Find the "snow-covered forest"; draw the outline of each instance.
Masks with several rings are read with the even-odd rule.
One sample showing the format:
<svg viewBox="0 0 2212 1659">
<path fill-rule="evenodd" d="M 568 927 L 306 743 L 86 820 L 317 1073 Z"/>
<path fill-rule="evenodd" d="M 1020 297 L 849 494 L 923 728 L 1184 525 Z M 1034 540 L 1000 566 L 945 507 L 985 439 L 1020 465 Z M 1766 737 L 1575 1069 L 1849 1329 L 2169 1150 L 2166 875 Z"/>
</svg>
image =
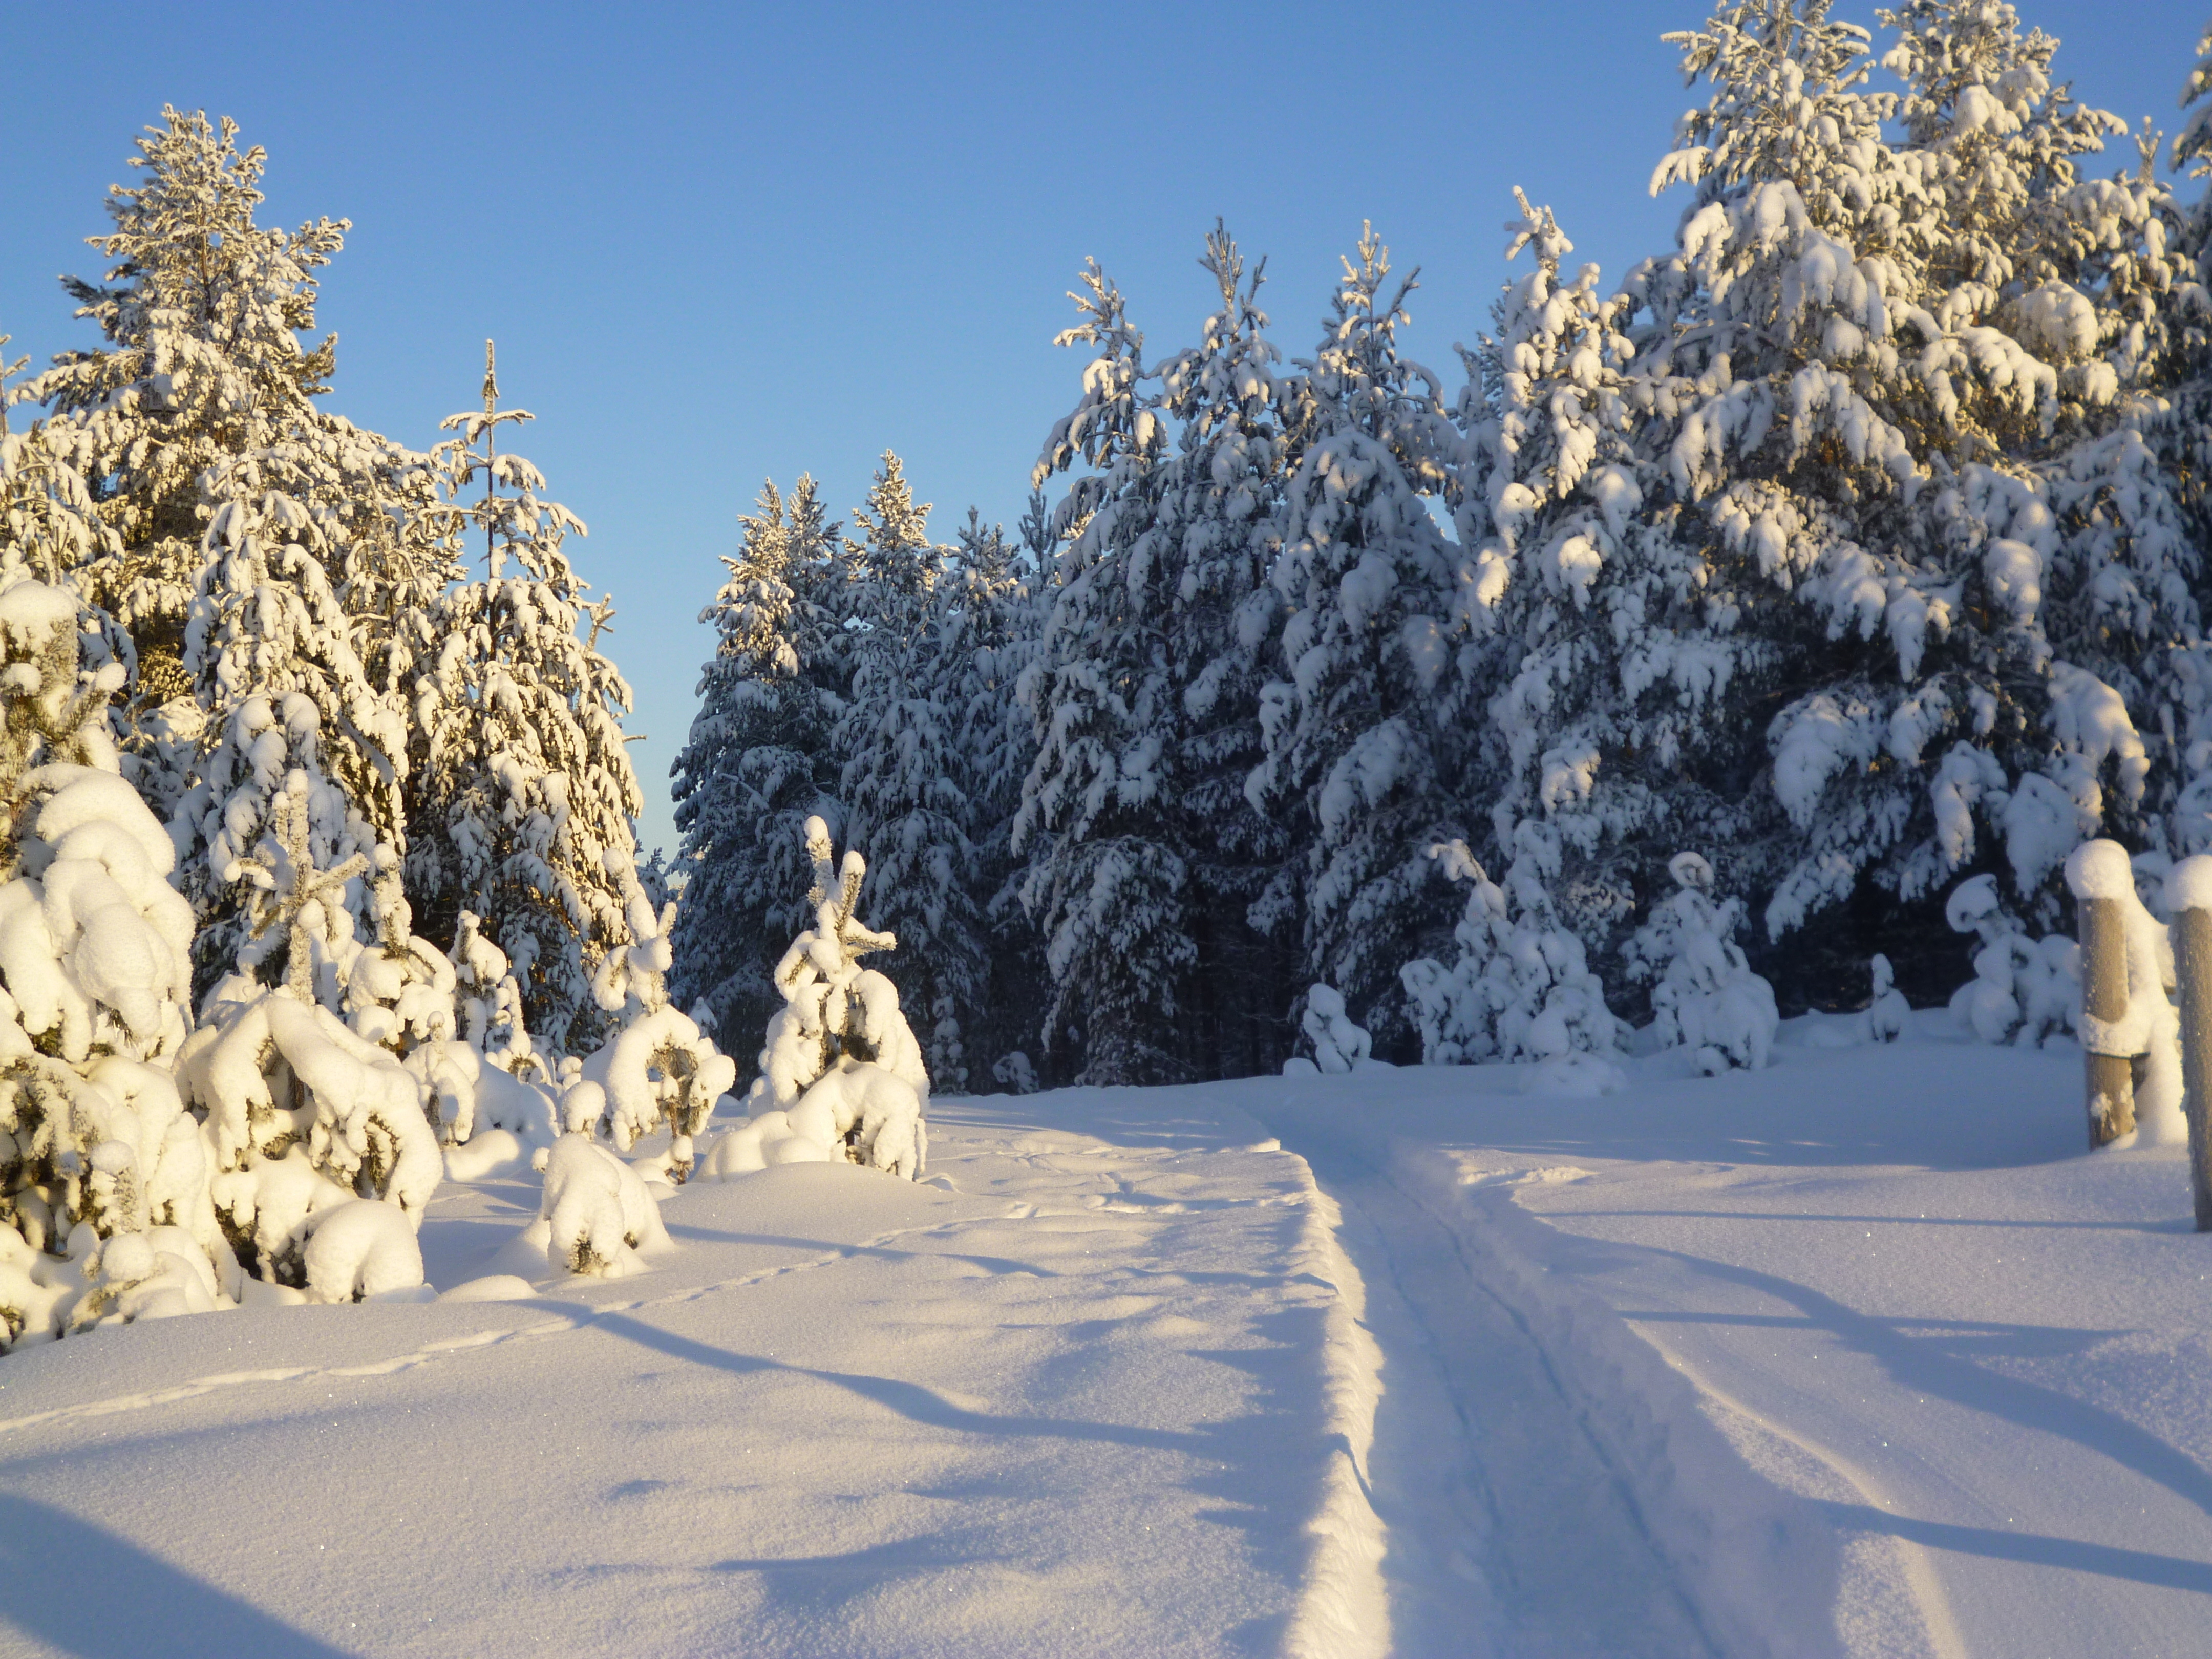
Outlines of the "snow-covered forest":
<svg viewBox="0 0 2212 1659">
<path fill-rule="evenodd" d="M 585 527 L 548 493 L 487 349 L 480 399 L 418 450 L 337 416 L 334 343 L 314 339 L 316 271 L 340 254 L 348 223 L 258 224 L 264 156 L 224 121 L 167 110 L 108 199 L 100 276 L 65 283 L 101 341 L 10 384 L 4 452 L 8 866 L 9 1332 L 19 1336 L 174 1294 L 195 1307 L 265 1283 L 320 1290 L 305 1248 L 323 1206 L 365 1202 L 357 1236 L 398 1243 L 451 1146 L 483 1128 L 629 1144 L 665 1117 L 673 1180 L 717 1097 L 753 1080 L 783 1108 L 836 1057 L 877 1051 L 833 1017 L 805 1079 L 762 1043 L 845 845 L 868 873 L 837 902 L 882 930 L 878 1000 L 919 1052 L 881 1063 L 943 1093 L 1220 1079 L 1375 1057 L 1437 1064 L 1536 1060 L 1563 1090 L 1613 1087 L 1611 1056 L 1636 1027 L 1718 1069 L 1761 1064 L 1781 1014 L 1965 998 L 1985 1040 L 2033 1042 L 2079 1018 L 2063 861 L 2094 836 L 2125 843 L 2147 895 L 2174 860 L 2212 847 L 2212 650 L 2203 623 L 2212 218 L 2191 181 L 2212 156 L 2212 67 L 2174 65 L 2188 116 L 2171 139 L 2072 100 L 2045 36 L 1981 0 L 1927 0 L 1881 12 L 1879 38 L 1811 4 L 1755 0 L 1668 39 L 1698 99 L 1650 180 L 1684 198 L 1676 240 L 1609 285 L 1547 209 L 1519 195 L 1508 247 L 1522 270 L 1446 374 L 1399 349 L 1415 276 L 1365 231 L 1316 342 L 1278 345 L 1258 258 L 1217 225 L 1200 245 L 1218 307 L 1163 350 L 1095 262 L 1074 295 L 1080 393 L 1048 429 L 1016 531 L 969 516 L 944 544 L 893 453 L 842 520 L 806 477 L 762 488 L 707 611 L 720 639 L 673 780 L 681 846 L 641 862 L 624 684 L 567 546 Z M 119 1281 L 101 1241 L 151 1231 L 177 1264 Z"/>
<path fill-rule="evenodd" d="M 997 1340 L 1032 1312 L 1009 1280 L 1219 1260 L 1278 1298 L 1284 1334 L 1262 1339 L 1217 1285 L 1173 1317 L 1298 1362 L 1249 1361 L 1316 1441 L 1237 1498 L 1300 1509 L 1295 1596 L 1250 1589 L 1251 1650 L 1316 1655 L 1449 1650 L 1457 1581 L 1482 1582 L 1491 1633 L 1519 1628 L 1497 1570 L 1390 1554 L 1391 1528 L 1447 1533 L 1481 1504 L 1419 1470 L 1418 1432 L 1376 1423 L 1406 1328 L 1441 1355 L 1536 1344 L 1547 1378 L 1601 1376 L 1612 1406 L 1528 1431 L 1574 1440 L 1650 1587 L 1657 1651 L 1796 1652 L 1959 1651 L 1923 1589 L 1822 1543 L 1843 1500 L 1691 1398 L 1691 1384 L 1537 1274 L 1587 1267 L 1522 1212 L 1613 1239 L 1551 1141 L 1702 1170 L 1652 1202 L 1731 1204 L 1758 1073 L 1833 1048 L 1804 1108 L 1833 1139 L 1950 1170 L 1992 1091 L 2044 1102 L 1992 1139 L 2032 1159 L 2081 1101 L 2081 1054 L 2133 1066 L 2134 1115 L 2093 1103 L 2115 1170 L 2185 1143 L 2178 919 L 2211 906 L 2212 741 L 2212 27 L 2171 66 L 2182 114 L 2170 132 L 2076 102 L 2055 43 L 2002 0 L 1902 0 L 1861 27 L 1820 0 L 1718 0 L 1703 27 L 1669 34 L 1692 106 L 1618 182 L 1680 204 L 1673 244 L 1601 273 L 1548 207 L 1498 180 L 1511 281 L 1445 363 L 1407 355 L 1419 272 L 1381 224 L 1361 228 L 1319 328 L 1270 316 L 1266 258 L 1222 222 L 1190 228 L 1212 308 L 1162 320 L 1094 259 L 1077 271 L 1066 376 L 1014 526 L 935 511 L 888 448 L 862 501 L 835 502 L 806 475 L 763 483 L 698 597 L 716 641 L 671 782 L 678 844 L 645 849 L 612 598 L 578 574 L 584 525 L 531 461 L 526 369 L 496 352 L 453 368 L 455 415 L 404 441 L 354 425 L 316 294 L 351 223 L 264 224 L 267 155 L 185 90 L 142 134 L 66 295 L 87 344 L 0 374 L 0 1362 L 3 1433 L 265 1380 L 428 1368 L 448 1350 L 217 1374 L 214 1337 L 111 1351 L 116 1327 L 327 1304 L 372 1334 L 391 1304 L 576 1302 L 574 1316 L 452 1339 L 502 1348 L 855 1261 L 837 1317 L 796 1303 L 775 1340 L 854 1341 L 955 1228 L 988 1227 L 992 1254 L 931 1256 L 990 1279 Z M 855 1384 L 872 1349 L 787 1364 L 949 1433 L 984 1420 L 960 1381 Z M 1514 1328 L 1436 1324 L 1407 1260 L 1489 1280 Z M 2212 1480 L 2154 1424 L 2115 1459 L 2212 1515 Z M 1168 1340 L 1114 1387 L 1230 1414 Z M 1916 1085 L 1894 1048 L 1941 1039 L 1948 1115 L 1864 1099 Z M 1100 1435 L 1162 1459 L 1263 1464 L 1171 1425 Z M 2081 927 L 2110 906 L 2122 1006 L 2085 1001 Z M 1422 1163 L 1356 1126 L 1370 1093 L 1446 1161 Z M 1467 1150 L 1464 1105 L 1532 1139 L 1517 1163 Z M 647 1347 L 738 1374 L 769 1364 L 655 1327 Z M 2125 1226 L 2112 1178 L 2080 1180 L 2081 1227 Z M 1175 1127 L 1133 1130 L 1135 1089 L 1177 1085 Z M 59 1369 L 86 1351 L 122 1367 L 112 1401 Z M 1143 1652 L 1184 1612 L 1150 1604 L 1116 1642 Z M 2130 1558 L 2136 1580 L 2201 1595 L 2212 1582 Z M 1100 1262 L 1036 1240 L 1097 1221 Z M 1352 1292 L 1387 1258 L 1402 1308 Z M 1355 1237 L 1335 1205 L 1393 1188 Z M 870 1626 L 853 1651 L 902 1651 L 896 1620 Z M 1828 1641 L 1838 1573 L 1864 1593 Z M 672 1274 L 643 1299 L 593 1282 Z M 1412 1485 L 1370 1485 L 1370 1452 Z"/>
</svg>

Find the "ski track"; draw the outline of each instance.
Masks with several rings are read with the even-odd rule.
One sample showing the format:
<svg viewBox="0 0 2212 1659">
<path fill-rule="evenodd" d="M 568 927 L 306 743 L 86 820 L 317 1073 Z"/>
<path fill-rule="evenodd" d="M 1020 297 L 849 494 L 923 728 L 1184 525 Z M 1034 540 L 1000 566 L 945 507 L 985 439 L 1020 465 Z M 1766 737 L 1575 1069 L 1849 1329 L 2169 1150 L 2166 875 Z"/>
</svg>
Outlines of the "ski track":
<svg viewBox="0 0 2212 1659">
<path fill-rule="evenodd" d="M 1720 1651 L 1656 1542 L 1633 1490 L 1528 1320 L 1438 1207 L 1349 1144 L 1330 1137 L 1304 1148 L 1319 1184 L 1345 1212 L 1349 1251 L 1394 1304 L 1375 1326 L 1393 1339 L 1385 1347 L 1376 1501 L 1389 1526 L 1388 1573 L 1406 1659 L 1455 1659 L 1473 1650 L 1530 1658 L 1635 1652 L 1640 1659 L 1711 1659 Z M 1605 1594 L 1590 1595 L 1591 1565 L 1603 1561 Z"/>
</svg>

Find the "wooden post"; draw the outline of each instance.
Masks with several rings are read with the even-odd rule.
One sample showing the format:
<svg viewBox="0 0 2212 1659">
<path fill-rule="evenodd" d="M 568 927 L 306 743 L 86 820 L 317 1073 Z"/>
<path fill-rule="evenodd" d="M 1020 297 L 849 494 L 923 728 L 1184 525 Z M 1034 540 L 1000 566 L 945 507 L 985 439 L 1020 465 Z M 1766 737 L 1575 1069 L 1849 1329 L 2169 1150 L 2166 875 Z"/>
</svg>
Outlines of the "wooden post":
<svg viewBox="0 0 2212 1659">
<path fill-rule="evenodd" d="M 2212 858 L 2202 854 L 2183 860 L 2169 875 L 2167 895 L 2177 976 L 2193 1206 L 2197 1231 L 2212 1231 Z"/>
<path fill-rule="evenodd" d="M 2085 1013 L 2097 1021 L 2117 1024 L 2126 1018 L 2129 1008 L 2125 916 L 2121 901 L 2109 898 L 2082 898 L 2079 902 L 2081 941 Z M 2089 1145 L 2094 1150 L 2134 1129 L 2132 1071 L 2130 1056 L 2099 1054 L 2084 1041 Z"/>
</svg>

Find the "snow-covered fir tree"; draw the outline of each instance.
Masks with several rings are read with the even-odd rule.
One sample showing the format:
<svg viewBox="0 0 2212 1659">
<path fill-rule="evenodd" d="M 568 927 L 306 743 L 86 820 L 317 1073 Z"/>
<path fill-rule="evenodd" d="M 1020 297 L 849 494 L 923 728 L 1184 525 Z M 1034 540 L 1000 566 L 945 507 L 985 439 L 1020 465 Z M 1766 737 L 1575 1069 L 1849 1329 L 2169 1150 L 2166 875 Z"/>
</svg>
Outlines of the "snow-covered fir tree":
<svg viewBox="0 0 2212 1659">
<path fill-rule="evenodd" d="M 1440 532 L 1423 495 L 1443 490 L 1451 441 L 1437 377 L 1398 350 L 1413 276 L 1391 283 L 1389 254 L 1370 228 L 1346 270 L 1306 382 L 1310 435 L 1287 484 L 1283 548 L 1271 577 L 1288 611 L 1279 635 L 1279 678 L 1262 690 L 1258 710 L 1264 752 L 1247 786 L 1252 801 L 1296 813 L 1303 861 L 1304 968 L 1337 987 L 1384 1036 L 1401 1026 L 1396 999 L 1383 995 L 1424 920 L 1427 847 L 1467 836 L 1459 784 L 1468 735 L 1455 669 L 1454 603 L 1468 579 L 1465 559 Z"/>
<path fill-rule="evenodd" d="M 1686 851 L 1671 859 L 1668 868 L 1677 890 L 1651 907 L 1648 919 L 1632 940 L 1627 953 L 1632 975 L 1656 980 L 1652 994 L 1655 1032 L 1662 1048 L 1684 1048 L 1701 1071 L 1716 1074 L 1732 1068 L 1760 1069 L 1766 1065 L 1779 1019 L 1771 985 L 1749 969 L 1743 950 L 1733 941 L 1744 914 L 1741 900 L 1714 896 L 1715 872 L 1709 860 Z"/>
<path fill-rule="evenodd" d="M 1468 884 L 1468 896 L 1453 936 L 1460 949 L 1450 964 L 1426 956 L 1407 963 L 1400 972 L 1425 1065 L 1462 1064 L 1492 1060 L 1571 1061 L 1575 1054 L 1609 1055 L 1622 1033 L 1576 934 L 1559 924 L 1540 882 L 1510 878 L 1505 888 L 1492 881 L 1462 842 L 1453 842 L 1430 848 L 1438 871 L 1451 881 Z"/>
<path fill-rule="evenodd" d="M 237 1271 L 210 1205 L 204 1147 L 169 1073 L 189 1018 L 191 909 L 168 883 L 175 847 L 118 771 L 105 708 L 124 680 L 119 663 L 81 674 L 79 600 L 72 592 L 35 580 L 11 548 L 0 562 L 0 796 L 8 832 L 0 847 L 0 1349 L 101 1322 L 210 1310 L 237 1293 Z"/>
<path fill-rule="evenodd" d="M 811 919 L 777 964 L 774 980 L 785 1005 L 769 1022 L 757 1076 L 748 1093 L 750 1121 L 718 1140 L 702 1162 L 705 1174 L 720 1177 L 784 1163 L 848 1161 L 918 1180 L 927 1164 L 926 1114 L 931 1083 L 919 1045 L 901 1009 L 897 988 L 883 973 L 860 965 L 863 956 L 896 950 L 894 936 L 869 928 L 855 914 L 866 875 L 865 858 L 849 848 L 840 863 L 823 819 L 809 818 L 802 832 L 813 876 L 805 896 Z"/>
<path fill-rule="evenodd" d="M 1055 512 L 1055 527 L 1082 526 L 1062 554 L 1039 653 L 1020 684 L 1037 740 L 1013 832 L 1013 850 L 1029 854 L 1023 901 L 1042 933 L 1054 994 L 1042 1035 L 1048 1052 L 1080 1045 L 1079 1082 L 1146 1084 L 1189 1074 L 1175 1036 L 1182 996 L 1199 963 L 1186 916 L 1191 872 L 1165 820 L 1174 797 L 1161 773 L 1172 738 L 1176 690 L 1166 663 L 1164 635 L 1170 599 L 1156 527 L 1168 433 L 1142 360 L 1143 336 L 1128 323 L 1121 295 L 1093 261 L 1075 298 L 1085 319 L 1055 342 L 1096 346 L 1078 408 L 1054 425 L 1032 478 L 1035 485 L 1079 459 L 1092 470 L 1075 481 Z"/>
<path fill-rule="evenodd" d="M 607 955 L 595 975 L 593 990 L 599 1006 L 617 1019 L 616 1030 L 582 1066 L 582 1076 L 602 1092 L 604 1103 L 597 1127 L 627 1154 L 641 1137 L 665 1126 L 671 1139 L 659 1165 L 673 1185 L 685 1182 L 694 1164 L 694 1140 L 722 1097 L 736 1083 L 736 1063 L 720 1053 L 691 1018 L 670 1003 L 666 985 L 676 906 L 672 901 L 656 911 L 641 885 L 632 881 L 626 901 L 631 945 Z"/>
<path fill-rule="evenodd" d="M 407 870 L 416 908 L 434 937 L 448 937 L 466 909 L 504 954 L 522 991 L 531 1028 L 562 1053 L 595 1043 L 607 1021 L 591 989 L 602 962 L 632 945 L 627 901 L 635 878 L 635 819 L 643 803 L 621 729 L 630 691 L 599 643 L 614 613 L 610 597 L 590 603 L 562 546 L 583 525 L 544 495 L 545 479 L 526 459 L 499 450 L 499 429 L 532 418 L 523 410 L 501 409 L 489 343 L 482 408 L 446 420 L 457 435 L 434 452 L 471 556 L 480 544 L 483 574 L 445 592 L 430 615 L 437 653 L 412 683 L 413 721 L 422 734 L 422 773 L 411 787 Z"/>
<path fill-rule="evenodd" d="M 940 582 L 935 623 L 939 696 L 953 720 L 966 830 L 974 853 L 972 898 L 983 937 L 985 981 L 972 1007 L 958 1011 L 961 1060 L 972 1085 L 1008 1080 L 999 1073 L 1036 1048 L 1049 983 L 1038 934 L 1021 906 L 1019 890 L 1025 866 L 1012 847 L 1012 832 L 1036 740 L 1018 692 L 1022 674 L 1037 653 L 1043 573 L 1054 550 L 1046 497 L 1034 490 L 1020 527 L 1021 542 L 1010 544 L 1000 526 L 985 528 L 975 507 L 957 536 L 957 555 Z M 940 1066 L 934 1013 L 930 1024 L 932 1073 L 953 1087 L 951 1073 Z"/>
<path fill-rule="evenodd" d="M 928 541 L 926 505 L 915 502 L 896 455 L 885 453 L 865 505 L 853 514 L 862 538 L 848 550 L 853 572 L 850 690 L 836 734 L 848 839 L 868 860 L 867 908 L 884 929 L 906 941 L 905 959 L 887 970 L 925 1030 L 930 1070 L 941 1086 L 959 1089 L 967 1077 L 962 1024 L 974 1024 L 986 991 L 988 948 L 977 891 L 981 881 L 961 726 L 960 629 L 948 604 L 969 588 L 967 580 L 950 581 L 948 552 Z"/>
<path fill-rule="evenodd" d="M 156 739 L 164 733 L 154 711 L 185 698 L 191 689 L 184 637 L 203 553 L 202 474 L 237 456 L 266 451 L 314 426 L 313 398 L 325 389 L 334 364 L 334 336 L 310 347 L 300 337 L 314 327 L 315 272 L 341 247 L 349 222 L 319 219 L 289 233 L 255 224 L 265 155 L 258 147 L 239 150 L 234 124 L 165 107 L 161 122 L 136 141 L 140 181 L 110 190 L 111 232 L 89 240 L 113 262 L 102 283 L 66 277 L 64 285 L 106 337 L 101 348 L 65 353 L 26 391 L 81 427 L 87 453 L 79 468 L 94 484 L 100 514 L 114 538 L 81 573 L 87 593 L 131 630 L 138 657 L 134 705 Z"/>
<path fill-rule="evenodd" d="M 672 994 L 681 1006 L 705 1003 L 718 1030 L 732 1033 L 764 1024 L 781 1002 L 772 981 L 779 945 L 805 926 L 808 873 L 803 826 L 811 817 L 842 827 L 836 732 L 848 689 L 844 622 L 849 580 L 838 522 L 828 520 L 811 477 L 802 477 L 787 499 L 769 482 L 753 514 L 739 516 L 744 537 L 737 556 L 724 558 L 728 580 L 700 618 L 716 628 L 717 646 L 699 681 L 700 706 L 672 770 L 684 889 L 673 939 Z"/>
</svg>

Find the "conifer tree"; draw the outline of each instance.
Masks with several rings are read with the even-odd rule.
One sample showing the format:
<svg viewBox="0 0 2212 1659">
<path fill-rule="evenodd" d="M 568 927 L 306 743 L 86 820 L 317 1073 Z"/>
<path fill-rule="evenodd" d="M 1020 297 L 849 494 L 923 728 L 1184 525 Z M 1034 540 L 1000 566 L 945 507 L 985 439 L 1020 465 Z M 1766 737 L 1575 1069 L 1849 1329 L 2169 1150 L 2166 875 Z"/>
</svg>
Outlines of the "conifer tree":
<svg viewBox="0 0 2212 1659">
<path fill-rule="evenodd" d="M 827 520 L 811 477 L 802 477 L 788 498 L 767 483 L 753 514 L 739 516 L 744 538 L 720 593 L 701 617 L 717 629 L 716 653 L 702 672 L 699 708 L 672 769 L 684 890 L 673 936 L 672 995 L 681 1006 L 706 1003 L 716 1030 L 732 1033 L 763 1024 L 782 1001 L 771 978 L 782 942 L 806 925 L 803 898 L 811 875 L 803 826 L 815 816 L 842 830 L 835 730 L 846 702 L 845 591 L 851 585 L 837 522 Z"/>
<path fill-rule="evenodd" d="M 1412 276 L 1390 287 L 1388 252 L 1368 228 L 1346 271 L 1306 382 L 1311 434 L 1286 487 L 1285 544 L 1272 576 L 1287 609 L 1278 646 L 1284 678 L 1262 690 L 1259 712 L 1264 752 L 1249 782 L 1251 799 L 1296 813 L 1304 869 L 1304 955 L 1308 976 L 1334 985 L 1383 1037 L 1404 1028 L 1395 998 L 1377 1003 L 1426 919 L 1426 847 L 1466 836 L 1455 787 L 1466 734 L 1460 715 L 1451 612 L 1462 561 L 1431 518 L 1421 495 L 1442 490 L 1450 442 L 1436 377 L 1397 349 Z"/>
<path fill-rule="evenodd" d="M 969 588 L 927 535 L 927 506 L 915 504 L 896 456 L 886 452 L 865 506 L 853 515 L 864 538 L 849 550 L 855 574 L 851 690 L 838 735 L 849 839 L 867 860 L 869 912 L 907 947 L 884 970 L 923 1024 L 930 1072 L 945 1086 L 957 1090 L 967 1079 L 962 1021 L 973 1024 L 984 994 L 988 948 L 978 902 L 979 872 L 958 701 L 961 619 L 947 603 Z"/>
<path fill-rule="evenodd" d="M 79 471 L 94 483 L 100 516 L 115 537 L 82 572 L 86 593 L 128 628 L 138 650 L 137 708 L 147 714 L 189 694 L 184 634 L 200 563 L 206 507 L 199 489 L 200 475 L 236 457 L 269 449 L 314 425 L 313 398 L 325 390 L 334 363 L 335 336 L 308 347 L 300 337 L 314 327 L 315 271 L 340 248 L 349 222 L 318 219 L 289 234 L 255 224 L 265 152 L 236 148 L 236 125 L 164 107 L 162 123 L 136 141 L 141 182 L 110 190 L 111 232 L 90 241 L 113 262 L 103 284 L 65 277 L 64 285 L 106 337 L 103 347 L 65 353 L 26 390 L 57 414 L 81 422 L 87 452 Z"/>
<path fill-rule="evenodd" d="M 1152 1083 L 1189 1075 L 1174 1040 L 1182 993 L 1198 961 L 1184 913 L 1190 871 L 1176 848 L 1157 834 L 1164 804 L 1160 768 L 1173 696 L 1159 636 L 1166 611 L 1155 528 L 1168 434 L 1142 361 L 1143 336 L 1128 323 L 1121 295 L 1092 261 L 1076 301 L 1085 319 L 1056 341 L 1097 347 L 1078 408 L 1054 426 L 1032 478 L 1035 485 L 1079 459 L 1090 465 L 1055 510 L 1055 527 L 1083 526 L 1064 551 L 1039 656 L 1022 681 L 1038 744 L 1013 832 L 1014 850 L 1031 853 L 1023 901 L 1043 933 L 1054 994 L 1043 1033 L 1048 1052 L 1080 1039 L 1080 1083 Z"/>
<path fill-rule="evenodd" d="M 531 1028 L 558 1053 L 592 1045 L 608 1022 L 591 988 L 602 960 L 632 944 L 627 903 L 635 880 L 635 820 L 642 801 L 621 731 L 630 691 L 599 644 L 614 614 L 609 596 L 591 603 L 562 547 L 583 524 L 543 495 L 545 479 L 526 459 L 498 449 L 498 429 L 533 418 L 524 410 L 501 409 L 489 342 L 483 408 L 445 421 L 458 435 L 435 450 L 445 495 L 471 539 L 482 533 L 483 574 L 442 595 L 431 616 L 438 653 L 413 684 L 414 720 L 423 735 L 424 769 L 412 793 L 408 884 L 434 936 L 450 936 L 465 909 L 506 956 L 522 993 Z"/>
</svg>

